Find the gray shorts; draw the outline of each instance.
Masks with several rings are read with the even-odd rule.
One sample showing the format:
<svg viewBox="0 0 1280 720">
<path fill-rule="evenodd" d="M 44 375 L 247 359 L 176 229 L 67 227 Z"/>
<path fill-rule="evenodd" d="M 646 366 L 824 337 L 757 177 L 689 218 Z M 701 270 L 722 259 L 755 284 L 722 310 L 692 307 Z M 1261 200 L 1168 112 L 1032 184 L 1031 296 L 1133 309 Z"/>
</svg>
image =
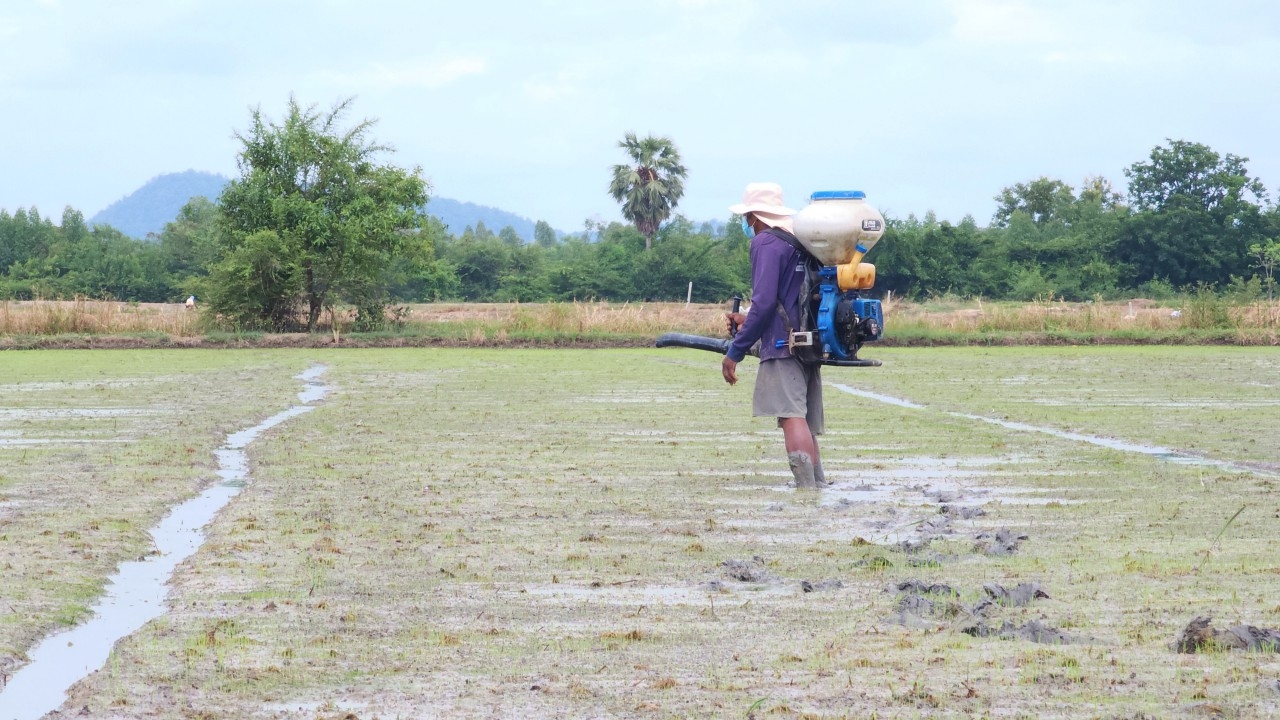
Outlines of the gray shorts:
<svg viewBox="0 0 1280 720">
<path fill-rule="evenodd" d="M 778 417 L 780 423 L 783 418 L 805 417 L 813 435 L 822 434 L 825 430 L 820 373 L 820 367 L 816 365 L 805 365 L 793 357 L 760 361 L 755 384 L 752 407 L 753 417 Z"/>
</svg>

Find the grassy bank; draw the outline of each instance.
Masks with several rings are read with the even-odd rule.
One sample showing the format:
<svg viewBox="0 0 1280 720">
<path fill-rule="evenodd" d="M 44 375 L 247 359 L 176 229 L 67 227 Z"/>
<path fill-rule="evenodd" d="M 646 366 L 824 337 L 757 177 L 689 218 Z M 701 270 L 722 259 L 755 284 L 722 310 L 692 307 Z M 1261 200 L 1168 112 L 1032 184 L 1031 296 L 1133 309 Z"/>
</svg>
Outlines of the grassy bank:
<svg viewBox="0 0 1280 720">
<path fill-rule="evenodd" d="M 724 335 L 723 306 L 670 303 L 566 303 L 526 304 L 446 303 L 402 306 L 384 332 L 351 333 L 353 316 L 349 311 L 327 316 L 316 334 L 236 333 L 219 329 L 198 311 L 189 311 L 179 305 L 77 301 L 0 302 L 0 349 L 70 348 L 263 347 L 396 347 L 407 346 L 644 347 L 663 332 L 719 336 Z M 1098 344 L 1200 344 L 1268 346 L 1280 344 L 1280 303 L 1255 302 L 1235 304 L 1208 294 L 1162 305 L 1143 299 L 1109 303 L 1067 303 L 1063 302 L 999 303 L 946 299 L 923 302 L 886 301 L 885 310 L 887 331 L 882 346 Z"/>
<path fill-rule="evenodd" d="M 153 366 L 199 357 L 184 373 L 209 392 L 282 408 L 297 388 L 296 370 L 322 358 L 333 392 L 317 410 L 278 427 L 251 446 L 253 481 L 211 525 L 208 545 L 178 571 L 169 614 L 119 644 L 106 669 L 76 687 L 67 707 L 99 717 L 736 717 L 825 718 L 897 717 L 1270 717 L 1280 700 L 1267 683 L 1280 678 L 1280 656 L 1264 653 L 1175 654 L 1167 647 L 1195 615 L 1213 615 L 1215 624 L 1280 628 L 1274 553 L 1277 450 L 1280 362 L 1264 348 L 884 348 L 878 370 L 828 370 L 825 462 L 838 487 L 815 496 L 788 492 L 780 437 L 769 421 L 749 418 L 749 388 L 724 386 L 714 356 L 689 350 L 459 350 L 275 351 L 253 355 L 263 364 L 227 376 L 226 353 L 140 353 Z M 990 585 L 1038 583 L 1048 598 L 992 610 L 991 624 L 1043 622 L 1081 642 L 1046 644 L 961 633 L 967 610 L 903 617 L 900 584 L 912 581 L 954 588 L 940 603 L 974 608 Z M 1265 474 L 1178 463 L 982 422 L 971 415 L 1153 444 L 1247 464 Z M 32 357 L 71 358 L 100 383 L 133 376 L 118 354 L 50 353 Z M 38 463 L 7 474 L 5 492 L 38 496 L 47 477 Z M 982 551 L 980 537 L 1004 527 L 1027 538 L 1008 556 Z M 841 391 L 837 383 L 915 401 L 920 408 L 887 404 Z M 113 453 L 123 471 L 149 468 L 144 439 L 135 454 Z M 980 507 L 985 514 L 941 522 L 943 504 Z M 29 370 L 11 383 L 41 389 L 48 379 Z M 58 450 L 95 463 L 104 447 Z M 52 506 L 24 504 L 33 528 Z M 84 402 L 50 395 L 36 404 Z M 54 553 L 66 540 L 43 538 Z"/>
</svg>

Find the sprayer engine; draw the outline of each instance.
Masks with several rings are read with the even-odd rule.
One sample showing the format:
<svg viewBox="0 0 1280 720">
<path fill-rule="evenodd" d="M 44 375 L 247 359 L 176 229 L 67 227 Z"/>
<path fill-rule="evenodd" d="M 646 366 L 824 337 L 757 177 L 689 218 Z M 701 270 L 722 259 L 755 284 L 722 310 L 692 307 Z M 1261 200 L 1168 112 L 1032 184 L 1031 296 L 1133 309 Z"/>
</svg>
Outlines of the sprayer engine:
<svg viewBox="0 0 1280 720">
<path fill-rule="evenodd" d="M 841 291 L 836 280 L 836 268 L 827 266 L 818 271 L 821 280 L 819 306 L 815 321 L 815 326 L 821 346 L 824 362 L 831 364 L 863 363 L 857 360 L 857 352 L 864 343 L 879 340 L 883 333 L 883 315 L 880 300 L 861 297 L 857 290 Z"/>
</svg>

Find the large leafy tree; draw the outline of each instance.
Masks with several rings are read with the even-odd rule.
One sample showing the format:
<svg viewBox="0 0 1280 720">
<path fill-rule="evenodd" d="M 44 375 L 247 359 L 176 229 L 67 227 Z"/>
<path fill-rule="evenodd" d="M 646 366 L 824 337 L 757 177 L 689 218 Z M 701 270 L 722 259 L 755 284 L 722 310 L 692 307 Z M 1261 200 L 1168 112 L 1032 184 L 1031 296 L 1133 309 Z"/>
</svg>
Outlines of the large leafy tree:
<svg viewBox="0 0 1280 720">
<path fill-rule="evenodd" d="M 366 324 L 376 325 L 386 304 L 396 258 L 422 252 L 431 235 L 420 232 L 428 187 L 417 167 L 410 172 L 377 160 L 391 149 L 369 138 L 374 122 L 367 119 L 348 128 L 341 127 L 352 100 L 343 101 L 325 113 L 290 99 L 285 117 L 277 124 L 254 109 L 248 131 L 236 134 L 243 146 L 238 159 L 240 177 L 230 182 L 219 201 L 221 260 L 215 265 L 208 284 L 209 309 L 242 324 L 282 329 L 297 325 L 300 312 L 308 330 L 314 330 L 323 310 L 339 302 L 354 303 Z"/>
<path fill-rule="evenodd" d="M 1158 146 L 1151 151 L 1150 162 L 1139 162 L 1124 170 L 1129 182 L 1129 199 L 1137 210 L 1161 210 L 1174 203 L 1184 207 L 1186 200 L 1208 211 L 1232 211 L 1242 203 L 1256 204 L 1265 197 L 1265 189 L 1258 179 L 1249 177 L 1246 166 L 1248 159 L 1228 153 L 1222 156 L 1204 144 L 1170 139 L 1168 147 Z"/>
<path fill-rule="evenodd" d="M 609 191 L 613 198 L 622 205 L 622 215 L 644 236 L 646 249 L 651 248 L 653 239 L 661 223 L 670 217 L 683 193 L 687 170 L 681 163 L 680 154 L 670 138 L 648 136 L 642 139 L 629 131 L 618 145 L 630 155 L 631 163 L 615 165 Z"/>
<path fill-rule="evenodd" d="M 1117 243 L 1117 258 L 1129 268 L 1134 285 L 1160 278 L 1178 286 L 1200 283 L 1217 284 L 1226 282 L 1230 276 L 1250 274 L 1248 247 L 1262 238 L 1265 231 L 1260 203 L 1265 201 L 1265 189 L 1259 180 L 1248 175 L 1245 158 L 1230 154 L 1222 155 L 1202 144 L 1170 139 L 1168 146 L 1157 146 L 1150 154 L 1149 162 L 1139 162 L 1124 171 L 1129 180 L 1129 201 L 1135 210 Z"/>
<path fill-rule="evenodd" d="M 1007 227 L 1010 219 L 1015 212 L 1024 212 L 1039 226 L 1061 218 L 1065 208 L 1075 201 L 1073 189 L 1061 181 L 1042 176 L 1027 183 L 1020 183 L 1004 188 L 1000 194 L 995 197 L 998 206 L 993 218 L 993 224 L 1002 227 Z"/>
</svg>

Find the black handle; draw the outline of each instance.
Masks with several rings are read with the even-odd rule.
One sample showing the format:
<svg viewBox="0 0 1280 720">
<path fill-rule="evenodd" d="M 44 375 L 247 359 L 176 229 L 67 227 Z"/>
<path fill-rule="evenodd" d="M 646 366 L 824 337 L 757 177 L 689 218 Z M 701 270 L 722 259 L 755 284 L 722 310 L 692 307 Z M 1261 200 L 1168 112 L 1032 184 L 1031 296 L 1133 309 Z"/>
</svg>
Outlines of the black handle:
<svg viewBox="0 0 1280 720">
<path fill-rule="evenodd" d="M 741 303 L 743 299 L 740 295 L 735 295 L 732 299 L 732 313 L 736 314 L 740 311 Z M 730 320 L 730 333 L 731 337 L 735 337 L 739 328 L 736 320 Z"/>
</svg>

